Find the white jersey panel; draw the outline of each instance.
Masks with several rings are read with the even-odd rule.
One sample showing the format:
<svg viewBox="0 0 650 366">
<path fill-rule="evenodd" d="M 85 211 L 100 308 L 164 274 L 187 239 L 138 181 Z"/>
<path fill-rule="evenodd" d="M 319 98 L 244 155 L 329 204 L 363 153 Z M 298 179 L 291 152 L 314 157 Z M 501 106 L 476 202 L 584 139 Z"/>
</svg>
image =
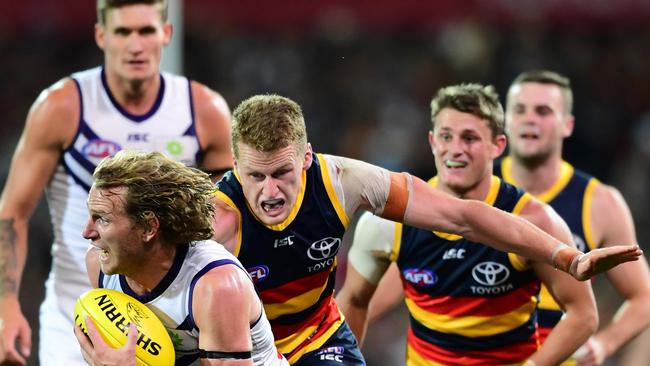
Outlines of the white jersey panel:
<svg viewBox="0 0 650 366">
<path fill-rule="evenodd" d="M 125 277 L 121 275 L 106 275 L 100 274 L 99 282 L 101 287 L 112 289 L 123 292 L 141 301 L 159 317 L 172 337 L 176 353 L 176 365 L 199 365 L 198 352 L 198 343 L 199 331 L 193 321 L 191 308 L 192 294 L 195 284 L 201 276 L 210 270 L 222 265 L 234 264 L 245 273 L 241 263 L 220 244 L 209 240 L 194 243 L 184 250 L 178 252 L 171 269 L 151 293 L 140 296 L 132 291 L 126 282 Z M 283 357 L 279 358 L 274 342 L 270 324 L 263 311 L 259 319 L 251 328 L 251 336 L 253 348 L 252 353 L 254 365 L 259 366 L 288 366 L 287 362 Z"/>
<path fill-rule="evenodd" d="M 46 299 L 41 308 L 40 353 L 41 365 L 60 365 L 53 355 L 68 352 L 75 355 L 79 365 L 84 364 L 74 335 L 70 331 L 73 325 L 72 314 L 76 298 L 90 288 L 85 268 L 85 254 L 89 243 L 80 235 L 87 217 L 86 198 L 92 182 L 92 173 L 101 159 L 114 154 L 121 149 L 133 149 L 162 152 L 188 165 L 196 166 L 200 147 L 196 137 L 189 80 L 184 77 L 163 73 L 161 77 L 161 87 L 155 103 L 149 112 L 139 116 L 131 115 L 117 105 L 107 88 L 101 67 L 73 74 L 72 77 L 78 87 L 81 109 L 77 133 L 71 145 L 64 153 L 47 188 L 46 192 L 54 233 L 54 241 L 52 248 L 53 263 L 46 285 Z M 68 334 L 68 339 L 62 339 L 61 334 Z M 65 358 L 66 365 L 71 360 Z"/>
</svg>

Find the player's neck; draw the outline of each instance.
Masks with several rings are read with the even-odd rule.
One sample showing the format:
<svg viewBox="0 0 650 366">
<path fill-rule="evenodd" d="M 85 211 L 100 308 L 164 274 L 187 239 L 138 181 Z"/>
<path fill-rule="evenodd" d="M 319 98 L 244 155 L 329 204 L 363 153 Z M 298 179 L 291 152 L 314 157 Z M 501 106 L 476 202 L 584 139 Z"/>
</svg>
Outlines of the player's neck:
<svg viewBox="0 0 650 366">
<path fill-rule="evenodd" d="M 468 188 L 460 189 L 446 185 L 442 180 L 438 179 L 436 186 L 436 188 L 450 194 L 455 197 L 463 199 L 470 199 L 475 200 L 484 201 L 488 195 L 492 185 L 492 171 L 490 171 L 490 174 L 486 176 L 481 179 L 477 183 L 473 185 Z"/>
<path fill-rule="evenodd" d="M 128 112 L 135 115 L 141 115 L 149 112 L 156 100 L 161 84 L 159 75 L 149 79 L 143 80 L 131 80 L 121 79 L 115 76 L 113 78 L 107 71 L 107 82 L 111 93 L 119 105 Z"/>
<path fill-rule="evenodd" d="M 175 247 L 164 250 L 156 250 L 152 251 L 146 261 L 141 263 L 132 273 L 126 275 L 126 280 L 130 288 L 139 295 L 143 295 L 152 291 L 162 280 L 171 268 L 174 262 L 176 251 Z"/>
<path fill-rule="evenodd" d="M 538 195 L 543 193 L 550 189 L 560 176 L 561 171 L 562 159 L 560 155 L 550 155 L 548 158 L 534 165 L 526 165 L 523 161 L 512 155 L 510 155 L 512 163 L 511 166 L 511 173 L 515 184 L 533 195 Z"/>
</svg>

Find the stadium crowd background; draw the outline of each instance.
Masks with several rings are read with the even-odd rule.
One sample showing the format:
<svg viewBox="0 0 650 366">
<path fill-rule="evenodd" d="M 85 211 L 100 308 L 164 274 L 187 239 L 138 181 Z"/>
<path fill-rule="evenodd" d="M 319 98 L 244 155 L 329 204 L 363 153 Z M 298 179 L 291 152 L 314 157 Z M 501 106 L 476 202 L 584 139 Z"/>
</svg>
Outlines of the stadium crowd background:
<svg viewBox="0 0 650 366">
<path fill-rule="evenodd" d="M 639 242 L 646 251 L 650 251 L 650 46 L 650 2 L 642 0 L 543 0 L 442 1 L 400 0 L 313 1 L 289 0 L 262 2 L 251 0 L 188 0 L 184 2 L 183 51 L 184 73 L 220 92 L 232 108 L 251 94 L 273 92 L 293 98 L 303 106 L 311 142 L 317 151 L 357 157 L 395 170 L 405 170 L 427 179 L 433 165 L 425 135 L 430 126 L 429 101 L 438 87 L 461 82 L 477 82 L 495 85 L 503 99 L 510 81 L 521 71 L 537 68 L 553 69 L 571 77 L 575 98 L 576 130 L 565 146 L 565 158 L 576 166 L 619 188 L 633 211 Z M 102 55 L 93 42 L 94 0 L 25 0 L 18 2 L 1 1 L 0 23 L 0 112 L 0 178 L 3 183 L 29 107 L 40 91 L 66 74 L 100 64 Z M 41 203 L 30 226 L 30 252 L 21 292 L 25 313 L 36 331 L 38 306 L 42 298 L 44 280 L 49 268 L 50 226 L 46 208 Z M 389 366 L 403 364 L 405 312 L 396 311 L 370 331 L 365 353 L 369 365 Z M 600 302 L 601 322 L 605 322 L 620 302 L 604 279 L 593 283 Z M 339 270 L 343 280 L 345 260 L 341 260 Z M 607 364 L 616 365 L 616 358 Z"/>
</svg>

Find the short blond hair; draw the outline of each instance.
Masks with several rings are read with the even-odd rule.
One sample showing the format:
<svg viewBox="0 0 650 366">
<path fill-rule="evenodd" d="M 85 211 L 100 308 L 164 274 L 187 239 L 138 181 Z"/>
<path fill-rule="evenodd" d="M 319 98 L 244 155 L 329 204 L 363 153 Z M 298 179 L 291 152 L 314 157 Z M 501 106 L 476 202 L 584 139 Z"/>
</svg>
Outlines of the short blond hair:
<svg viewBox="0 0 650 366">
<path fill-rule="evenodd" d="M 233 113 L 232 133 L 231 134 L 234 157 L 238 159 L 238 143 L 243 143 L 261 152 L 271 152 L 292 145 L 296 146 L 300 152 L 304 152 L 307 142 L 307 136 L 305 123 L 301 108 L 297 103 L 288 98 L 272 94 L 267 95 L 256 95 L 245 100 L 239 104 Z"/>
<path fill-rule="evenodd" d="M 553 71 L 547 70 L 533 70 L 531 71 L 523 72 L 516 77 L 512 83 L 509 90 L 510 90 L 515 86 L 524 83 L 537 83 L 558 86 L 561 92 L 563 99 L 565 111 L 565 115 L 572 115 L 573 99 L 573 95 L 569 78 Z"/>
<path fill-rule="evenodd" d="M 148 221 L 153 215 L 160 221 L 160 231 L 163 238 L 167 243 L 178 245 L 211 238 L 213 234 L 212 220 L 215 208 L 212 197 L 217 188 L 210 179 L 209 175 L 197 169 L 189 167 L 158 152 L 138 152 L 131 150 L 122 150 L 114 156 L 103 159 L 94 171 L 94 186 L 98 189 L 108 189 L 125 186 L 127 190 L 123 198 L 125 212 L 137 226 L 146 227 Z"/>
</svg>

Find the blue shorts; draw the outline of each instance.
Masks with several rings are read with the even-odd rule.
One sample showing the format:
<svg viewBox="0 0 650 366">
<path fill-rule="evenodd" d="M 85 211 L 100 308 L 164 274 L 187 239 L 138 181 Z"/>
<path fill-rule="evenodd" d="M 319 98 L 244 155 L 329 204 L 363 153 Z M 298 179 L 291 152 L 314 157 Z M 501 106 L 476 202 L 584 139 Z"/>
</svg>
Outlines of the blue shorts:
<svg viewBox="0 0 650 366">
<path fill-rule="evenodd" d="M 293 366 L 366 366 L 365 361 L 361 353 L 356 339 L 351 330 L 345 321 L 341 326 L 323 345 L 320 349 L 308 353 L 302 356 Z"/>
</svg>

